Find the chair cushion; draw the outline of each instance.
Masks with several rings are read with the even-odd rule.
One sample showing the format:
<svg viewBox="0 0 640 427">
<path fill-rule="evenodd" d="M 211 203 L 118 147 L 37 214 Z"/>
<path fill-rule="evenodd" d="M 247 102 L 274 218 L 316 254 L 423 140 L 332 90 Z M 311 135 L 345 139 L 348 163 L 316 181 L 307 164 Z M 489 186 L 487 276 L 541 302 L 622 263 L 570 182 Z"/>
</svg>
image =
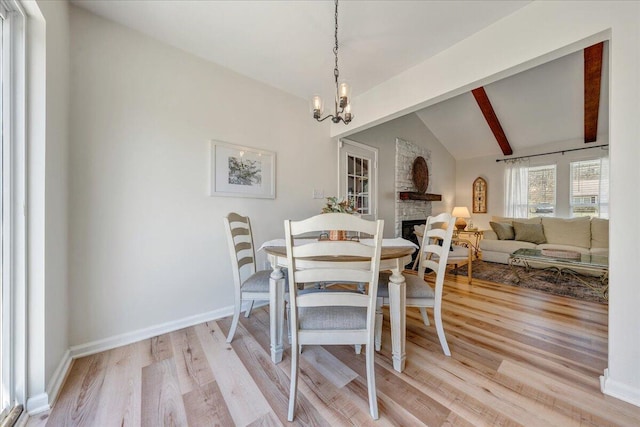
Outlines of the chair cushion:
<svg viewBox="0 0 640 427">
<path fill-rule="evenodd" d="M 250 276 L 245 280 L 241 286 L 241 291 L 254 292 L 269 292 L 269 281 L 272 270 L 262 270 L 257 272 Z"/>
<path fill-rule="evenodd" d="M 515 221 L 514 220 L 513 225 L 515 233 L 515 240 L 529 242 L 537 244 L 541 244 L 546 243 L 546 240 L 542 224 L 523 223 Z"/>
<path fill-rule="evenodd" d="M 325 307 L 298 307 L 299 330 L 355 330 L 366 329 L 366 321 L 367 309 L 363 307 L 335 306 L 329 306 Z"/>
<path fill-rule="evenodd" d="M 435 294 L 430 285 L 416 275 L 412 274 L 405 274 L 406 286 L 406 298 L 434 298 Z M 389 298 L 389 293 L 388 286 L 390 273 L 384 272 L 380 274 L 378 288 L 378 297 Z"/>
<path fill-rule="evenodd" d="M 491 227 L 496 234 L 499 240 L 514 240 L 515 236 L 514 229 L 512 225 L 508 223 L 493 222 L 489 222 Z"/>
</svg>

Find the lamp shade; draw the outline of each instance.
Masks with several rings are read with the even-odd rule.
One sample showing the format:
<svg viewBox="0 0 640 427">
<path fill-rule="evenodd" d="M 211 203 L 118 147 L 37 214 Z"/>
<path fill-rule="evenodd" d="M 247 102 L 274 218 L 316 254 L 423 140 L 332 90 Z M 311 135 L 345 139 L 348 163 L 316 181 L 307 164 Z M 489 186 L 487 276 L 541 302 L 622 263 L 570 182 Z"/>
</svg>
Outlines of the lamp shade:
<svg viewBox="0 0 640 427">
<path fill-rule="evenodd" d="M 454 207 L 453 211 L 452 212 L 452 216 L 459 218 L 470 218 L 471 216 L 469 211 L 467 207 L 463 206 L 464 207 Z"/>
</svg>

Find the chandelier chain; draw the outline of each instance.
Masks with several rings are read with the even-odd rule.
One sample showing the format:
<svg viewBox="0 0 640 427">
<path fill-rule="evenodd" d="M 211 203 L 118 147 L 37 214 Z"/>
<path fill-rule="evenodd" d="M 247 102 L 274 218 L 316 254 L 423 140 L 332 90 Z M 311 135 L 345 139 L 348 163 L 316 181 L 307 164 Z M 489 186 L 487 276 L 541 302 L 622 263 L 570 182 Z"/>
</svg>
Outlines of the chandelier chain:
<svg viewBox="0 0 640 427">
<path fill-rule="evenodd" d="M 335 62 L 334 75 L 336 83 L 337 83 L 339 75 L 338 62 L 338 6 L 338 0 L 336 0 L 335 3 L 335 31 L 334 35 L 335 41 L 335 46 L 333 50 L 335 58 Z"/>
</svg>

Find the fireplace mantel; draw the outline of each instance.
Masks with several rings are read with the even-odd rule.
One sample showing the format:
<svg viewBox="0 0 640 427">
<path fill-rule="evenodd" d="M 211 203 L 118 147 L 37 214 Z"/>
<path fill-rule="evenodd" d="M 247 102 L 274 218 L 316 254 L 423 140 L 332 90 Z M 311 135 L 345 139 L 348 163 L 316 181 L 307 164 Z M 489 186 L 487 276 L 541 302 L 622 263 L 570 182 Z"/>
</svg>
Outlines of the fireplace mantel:
<svg viewBox="0 0 640 427">
<path fill-rule="evenodd" d="M 400 191 L 399 194 L 399 200 L 410 200 L 433 201 L 441 201 L 443 197 L 439 194 L 423 193 L 407 191 Z"/>
</svg>

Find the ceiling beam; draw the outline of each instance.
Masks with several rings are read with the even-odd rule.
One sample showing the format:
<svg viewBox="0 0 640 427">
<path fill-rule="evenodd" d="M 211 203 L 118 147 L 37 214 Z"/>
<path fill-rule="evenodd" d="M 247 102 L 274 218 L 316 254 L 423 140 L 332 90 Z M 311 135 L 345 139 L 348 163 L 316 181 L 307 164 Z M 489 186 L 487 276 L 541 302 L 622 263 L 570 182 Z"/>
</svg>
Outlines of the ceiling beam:
<svg viewBox="0 0 640 427">
<path fill-rule="evenodd" d="M 584 49 L 584 142 L 587 143 L 596 141 L 597 137 L 598 117 L 601 86 L 602 59 L 604 41 Z"/>
<path fill-rule="evenodd" d="M 512 155 L 513 151 L 511 147 L 488 97 L 483 86 L 472 90 L 472 93 L 474 97 L 498 143 L 504 155 Z"/>
</svg>

